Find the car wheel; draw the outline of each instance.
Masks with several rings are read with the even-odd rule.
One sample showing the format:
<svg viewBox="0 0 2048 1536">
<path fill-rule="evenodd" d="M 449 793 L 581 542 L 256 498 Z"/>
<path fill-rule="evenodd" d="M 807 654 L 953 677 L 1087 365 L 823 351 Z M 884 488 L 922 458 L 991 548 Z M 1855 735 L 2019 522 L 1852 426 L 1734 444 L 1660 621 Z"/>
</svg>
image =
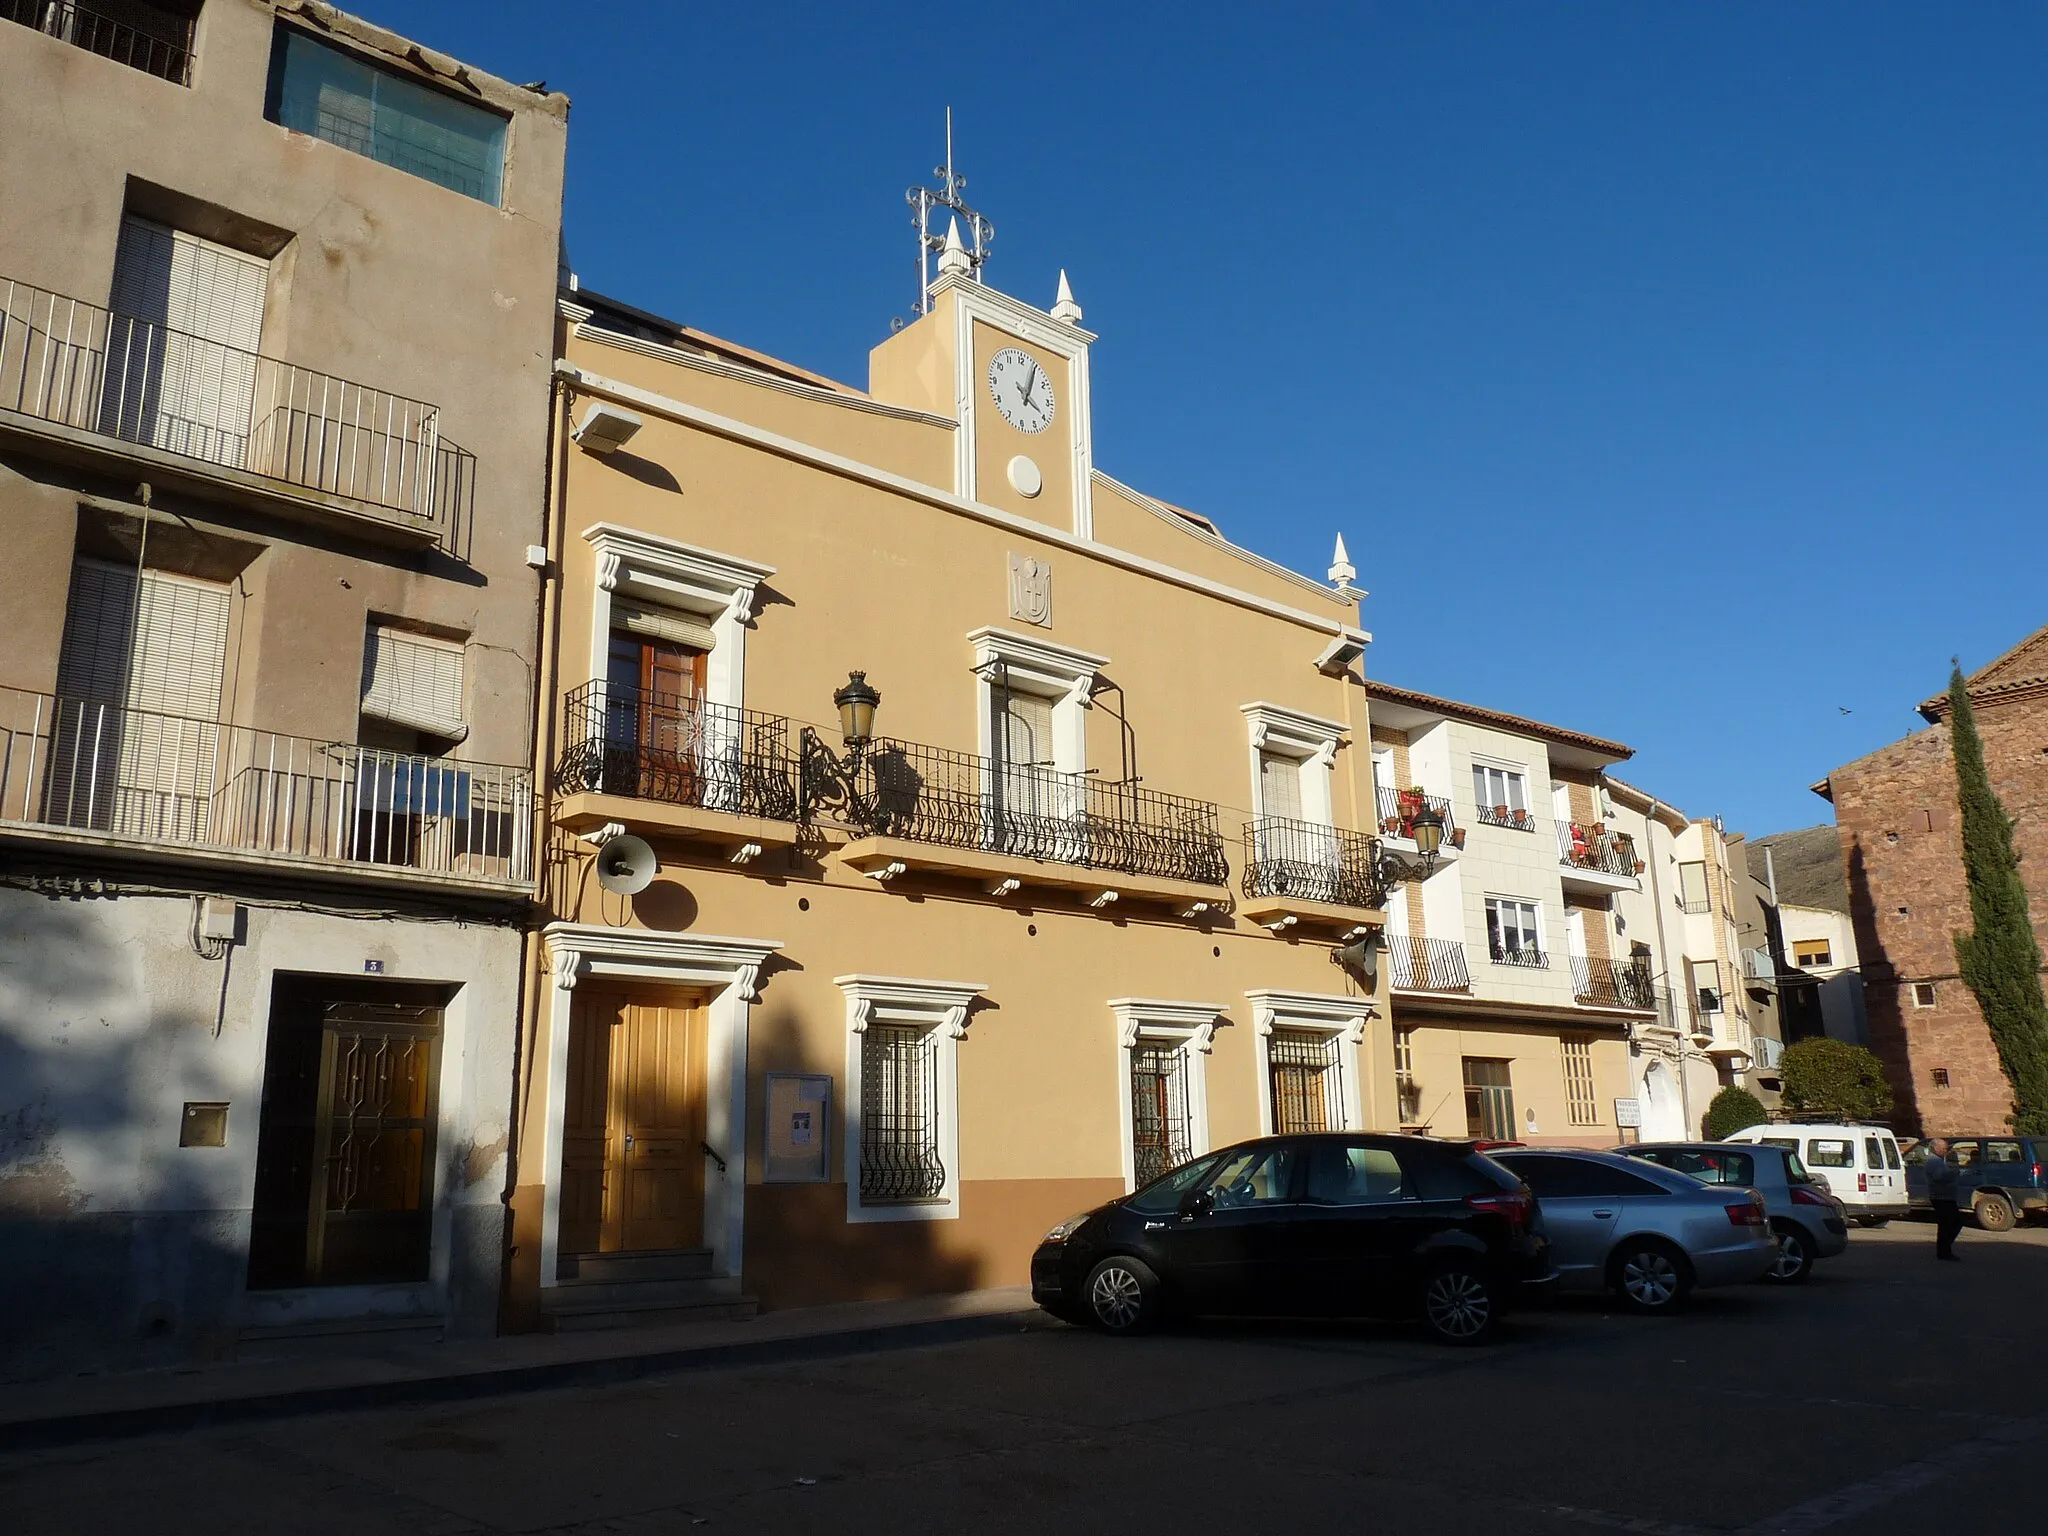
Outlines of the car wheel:
<svg viewBox="0 0 2048 1536">
<path fill-rule="evenodd" d="M 1805 1231 L 1794 1223 L 1784 1222 L 1774 1226 L 1778 1249 L 1777 1256 L 1766 1277 L 1771 1281 L 1782 1285 L 1804 1282 L 1810 1274 L 1814 1260 L 1813 1244 Z"/>
<path fill-rule="evenodd" d="M 1977 1223 L 1983 1230 L 1994 1232 L 2005 1232 L 2011 1230 L 2016 1222 L 2014 1207 L 2008 1198 L 1998 1192 L 1985 1192 L 1978 1195 L 1973 1209 Z"/>
<path fill-rule="evenodd" d="M 1143 1332 L 1156 1322 L 1159 1308 L 1159 1282 L 1153 1271 L 1139 1260 L 1125 1256 L 1113 1256 L 1100 1261 L 1089 1274 L 1085 1289 L 1087 1318 L 1095 1327 L 1112 1334 L 1127 1335 Z"/>
<path fill-rule="evenodd" d="M 1689 1279 L 1682 1259 L 1669 1248 L 1659 1243 L 1639 1242 L 1626 1247 L 1616 1254 L 1611 1265 L 1612 1284 L 1623 1303 L 1631 1311 L 1645 1315 L 1663 1315 L 1676 1311 L 1682 1304 L 1689 1289 Z"/>
<path fill-rule="evenodd" d="M 1425 1326 L 1439 1342 L 1457 1345 L 1471 1345 L 1489 1340 L 1498 1329 L 1501 1310 L 1501 1288 L 1484 1270 L 1468 1262 L 1454 1261 L 1433 1269 L 1423 1284 L 1422 1313 Z"/>
</svg>

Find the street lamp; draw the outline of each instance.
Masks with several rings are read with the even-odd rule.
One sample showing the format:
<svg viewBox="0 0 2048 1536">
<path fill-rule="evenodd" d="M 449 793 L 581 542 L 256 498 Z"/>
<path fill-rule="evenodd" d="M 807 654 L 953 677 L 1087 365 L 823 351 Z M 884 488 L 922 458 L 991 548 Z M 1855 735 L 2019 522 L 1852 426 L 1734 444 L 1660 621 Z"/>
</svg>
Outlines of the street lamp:
<svg viewBox="0 0 2048 1536">
<path fill-rule="evenodd" d="M 843 740 L 852 760 L 857 761 L 859 755 L 872 741 L 874 716 L 881 699 L 879 692 L 868 684 L 864 671 L 850 671 L 848 683 L 834 692 L 833 701 L 838 713 Z"/>
<path fill-rule="evenodd" d="M 1411 817 L 1412 832 L 1425 875 L 1432 870 L 1441 846 L 1444 828 L 1444 817 L 1425 802 L 1424 806 Z"/>
<path fill-rule="evenodd" d="M 876 814 L 871 798 L 862 794 L 859 783 L 866 752 L 873 742 L 875 715 L 882 696 L 866 679 L 864 671 L 850 671 L 848 683 L 832 693 L 845 752 L 834 754 L 818 732 L 806 724 L 799 735 L 798 818 L 806 826 L 819 807 L 835 811 L 857 825 L 868 826 Z"/>
</svg>

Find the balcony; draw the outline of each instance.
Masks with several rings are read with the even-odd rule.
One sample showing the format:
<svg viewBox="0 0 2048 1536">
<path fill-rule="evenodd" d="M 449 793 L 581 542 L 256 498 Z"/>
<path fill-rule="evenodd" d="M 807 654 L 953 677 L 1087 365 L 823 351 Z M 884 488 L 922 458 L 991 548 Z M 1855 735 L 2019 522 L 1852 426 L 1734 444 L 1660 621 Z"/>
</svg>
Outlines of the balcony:
<svg viewBox="0 0 2048 1536">
<path fill-rule="evenodd" d="M 423 546 L 453 541 L 474 479 L 474 457 L 440 436 L 438 407 L 238 349 L 0 277 L 0 434 L 25 438 L 93 467 L 141 468 L 155 479 L 350 530 L 386 542 Z"/>
<path fill-rule="evenodd" d="M 1493 964 L 1533 969 L 1548 969 L 1551 960 L 1547 953 L 1533 946 L 1506 942 L 1496 938 L 1489 942 L 1489 957 Z"/>
<path fill-rule="evenodd" d="M 0 20 L 21 24 L 83 50 L 178 85 L 189 86 L 191 77 L 193 21 L 188 16 L 138 0 L 124 0 L 122 21 L 64 0 L 0 0 Z"/>
<path fill-rule="evenodd" d="M 128 708 L 115 703 L 0 688 L 0 836 L 95 851 L 116 848 L 150 858 L 195 858 L 225 867 L 282 861 L 322 866 L 360 883 L 419 880 L 485 887 L 511 895 L 531 879 L 531 775 L 521 768 L 397 753 Z"/>
<path fill-rule="evenodd" d="M 1562 882 L 1565 888 L 1601 894 L 1640 889 L 1640 864 L 1632 837 L 1609 830 L 1603 822 L 1584 825 L 1573 822 L 1557 822 L 1556 827 Z"/>
<path fill-rule="evenodd" d="M 1574 954 L 1570 958 L 1575 1000 L 1583 1006 L 1620 1009 L 1644 1013 L 1655 1013 L 1658 1006 L 1656 990 L 1648 970 L 1642 966 Z"/>
<path fill-rule="evenodd" d="M 726 846 L 738 862 L 748 862 L 766 849 L 795 843 L 798 804 L 797 775 L 785 718 L 593 680 L 572 692 L 565 701 L 564 747 L 556 765 L 556 822 L 580 832 L 615 821 L 639 833 Z"/>
<path fill-rule="evenodd" d="M 848 776 L 820 744 L 806 745 L 801 770 L 804 819 L 832 821 L 855 835 L 837 856 L 846 865 L 885 883 L 909 871 L 979 880 L 991 894 L 1008 895 L 1027 885 L 1081 893 L 1098 911 L 1124 898 L 1173 905 L 1193 916 L 1221 906 L 1229 877 L 1214 804 L 1040 766 L 1014 764 L 935 747 L 884 739 L 871 746 Z"/>
<path fill-rule="evenodd" d="M 1425 806 L 1443 818 L 1443 831 L 1439 857 L 1443 860 L 1454 859 L 1463 846 L 1464 834 L 1456 826 L 1450 801 L 1444 798 L 1382 787 L 1376 791 L 1381 835 L 1396 842 L 1412 844 L 1414 840 L 1413 819 Z"/>
<path fill-rule="evenodd" d="M 1536 827 L 1535 817 L 1529 810 L 1504 805 L 1481 805 L 1476 808 L 1476 819 L 1483 825 L 1505 828 L 1532 833 Z"/>
<path fill-rule="evenodd" d="M 1276 932 L 1304 923 L 1349 928 L 1376 918 L 1380 895 L 1374 868 L 1374 840 L 1360 833 L 1295 819 L 1269 817 L 1247 823 L 1243 829 L 1247 858 L 1241 878 L 1245 916 Z"/>
<path fill-rule="evenodd" d="M 1468 992 L 1472 985 L 1464 944 L 1458 941 L 1392 934 L 1387 940 L 1392 987 L 1396 990 L 1436 992 Z"/>
</svg>

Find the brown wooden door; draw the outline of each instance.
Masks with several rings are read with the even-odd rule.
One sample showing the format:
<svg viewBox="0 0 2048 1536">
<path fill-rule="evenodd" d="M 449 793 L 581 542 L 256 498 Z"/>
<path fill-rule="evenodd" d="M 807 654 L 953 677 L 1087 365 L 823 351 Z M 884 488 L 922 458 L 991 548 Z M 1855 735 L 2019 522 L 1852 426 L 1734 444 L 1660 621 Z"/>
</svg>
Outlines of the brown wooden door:
<svg viewBox="0 0 2048 1536">
<path fill-rule="evenodd" d="M 564 1131 L 558 1247 L 563 1254 L 699 1247 L 703 1236 L 706 1030 L 702 999 L 684 994 L 646 994 L 578 988 L 573 1014 Z"/>
</svg>

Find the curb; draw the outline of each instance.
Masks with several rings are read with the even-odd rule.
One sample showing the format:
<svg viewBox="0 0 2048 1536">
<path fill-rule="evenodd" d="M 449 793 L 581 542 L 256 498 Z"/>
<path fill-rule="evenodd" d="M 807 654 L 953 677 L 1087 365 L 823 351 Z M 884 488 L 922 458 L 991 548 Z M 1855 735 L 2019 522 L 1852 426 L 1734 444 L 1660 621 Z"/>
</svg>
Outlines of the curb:
<svg viewBox="0 0 2048 1536">
<path fill-rule="evenodd" d="M 425 1405 L 544 1390 L 615 1385 L 684 1370 L 819 1360 L 963 1341 L 1032 1328 L 1050 1320 L 1034 1306 L 1011 1311 L 855 1328 L 837 1332 L 715 1344 L 656 1352 L 287 1391 L 201 1401 L 99 1411 L 0 1424 L 0 1453 L 56 1447 L 312 1414 Z"/>
</svg>

